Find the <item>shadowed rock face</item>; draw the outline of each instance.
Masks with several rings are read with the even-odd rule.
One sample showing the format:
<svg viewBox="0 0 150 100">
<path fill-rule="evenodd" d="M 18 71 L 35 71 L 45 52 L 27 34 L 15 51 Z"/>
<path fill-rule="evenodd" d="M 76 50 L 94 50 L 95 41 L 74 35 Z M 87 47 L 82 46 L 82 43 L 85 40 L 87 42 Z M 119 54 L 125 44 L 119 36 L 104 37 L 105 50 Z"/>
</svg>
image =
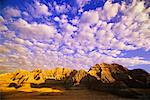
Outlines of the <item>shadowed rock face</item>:
<svg viewBox="0 0 150 100">
<path fill-rule="evenodd" d="M 100 80 L 104 83 L 112 83 L 116 81 L 125 80 L 129 78 L 128 75 L 128 70 L 124 67 L 118 64 L 109 64 L 104 63 L 100 64 L 97 64 L 90 69 L 89 71 L 90 75 L 94 76 L 99 80 Z"/>
<path fill-rule="evenodd" d="M 72 78 L 75 84 L 76 85 L 80 84 L 80 81 L 85 77 L 88 75 L 88 74 L 89 73 L 84 70 L 80 70 L 76 72 L 76 73 Z"/>
<path fill-rule="evenodd" d="M 10 83 L 8 87 L 13 87 L 18 88 L 22 86 L 15 83 Z"/>
<path fill-rule="evenodd" d="M 148 81 L 148 77 L 149 79 L 150 74 L 145 71 L 141 69 L 135 69 L 133 70 L 129 70 L 129 75 L 134 79 L 140 81 L 144 83 L 147 83 Z"/>
<path fill-rule="evenodd" d="M 57 68 L 49 70 L 42 70 L 38 68 L 30 72 L 25 70 L 17 70 L 19 71 L 13 73 L 5 74 L 0 75 L 0 86 L 2 86 L 2 82 L 8 84 L 4 86 L 14 87 L 17 88 L 27 86 L 34 88 L 45 87 L 50 87 L 59 88 L 57 87 L 65 88 L 69 88 L 75 86 L 83 86 L 92 89 L 97 89 L 95 90 L 103 89 L 114 88 L 118 89 L 131 87 L 138 88 L 145 88 L 149 87 L 150 81 L 150 74 L 145 71 L 140 69 L 130 70 L 129 70 L 121 65 L 117 64 L 108 64 L 104 63 L 100 64 L 96 64 L 95 66 L 91 67 L 89 71 L 88 72 L 84 70 L 74 70 L 67 68 Z M 6 78 L 6 79 L 3 78 L 7 77 Z"/>
<path fill-rule="evenodd" d="M 100 64 L 97 64 L 90 69 L 89 72 L 90 75 L 96 77 L 98 81 L 99 82 L 97 86 L 93 86 L 91 87 L 102 88 L 100 87 L 106 88 L 104 87 L 109 88 L 107 87 L 116 88 L 126 88 L 130 87 L 135 88 L 146 88 L 150 87 L 150 74 L 145 71 L 141 69 L 129 70 L 121 65 L 117 64 L 109 64 L 104 63 Z"/>
<path fill-rule="evenodd" d="M 58 80 L 50 79 L 46 79 L 44 83 L 37 84 L 31 83 L 30 86 L 31 84 L 31 88 L 42 88 L 46 87 L 51 88 L 65 88 L 66 84 L 65 80 Z"/>
<path fill-rule="evenodd" d="M 135 81 L 131 82 L 134 83 L 133 87 L 138 87 L 145 88 L 150 87 L 150 74 L 147 72 L 141 69 L 135 69 L 133 70 L 129 70 L 129 75 L 133 78 L 131 79 Z M 138 84 L 135 84 L 136 83 Z"/>
<path fill-rule="evenodd" d="M 135 86 L 135 84 L 142 86 L 146 86 L 150 83 L 148 82 L 150 74 L 145 71 L 141 69 L 129 70 L 121 65 L 117 64 L 109 64 L 103 63 L 101 64 L 96 64 L 95 66 L 91 67 L 89 71 L 87 72 L 84 70 L 72 70 L 68 68 L 59 68 L 48 70 L 42 70 L 38 68 L 30 72 L 28 71 L 23 70 L 19 70 L 15 73 L 10 73 L 10 77 L 11 76 L 8 83 L 13 83 L 19 86 L 21 86 L 24 84 L 29 83 L 39 84 L 44 83 L 48 84 L 46 80 L 52 79 L 55 80 L 62 80 L 68 83 L 70 82 L 71 84 L 78 85 L 81 83 L 88 84 L 92 82 L 89 82 L 89 81 L 93 79 L 98 81 L 102 83 L 100 84 L 115 83 L 120 83 L 117 81 L 121 81 L 123 82 L 128 86 Z M 93 82 L 95 84 L 96 81 Z M 8 74 L 5 76 L 7 76 Z M 82 79 L 82 83 L 81 81 Z"/>
</svg>

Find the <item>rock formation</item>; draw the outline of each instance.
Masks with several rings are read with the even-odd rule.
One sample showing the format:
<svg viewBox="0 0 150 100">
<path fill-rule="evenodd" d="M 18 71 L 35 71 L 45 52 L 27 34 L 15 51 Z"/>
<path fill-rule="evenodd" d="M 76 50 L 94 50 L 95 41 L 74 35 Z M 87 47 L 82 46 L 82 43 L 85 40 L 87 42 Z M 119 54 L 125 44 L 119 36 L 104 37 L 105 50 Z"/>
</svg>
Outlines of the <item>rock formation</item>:
<svg viewBox="0 0 150 100">
<path fill-rule="evenodd" d="M 139 88 L 146 88 L 150 87 L 150 74 L 145 71 L 140 69 L 130 70 L 118 64 L 109 64 L 104 63 L 100 64 L 96 64 L 95 66 L 91 67 L 89 71 L 86 71 L 82 69 L 80 70 L 74 70 L 67 68 L 60 68 L 58 67 L 54 69 L 48 70 L 42 70 L 38 68 L 34 69 L 33 71 L 19 70 L 15 72 L 12 73 L 0 74 L 0 87 L 16 87 L 14 88 L 27 87 L 38 88 L 42 87 L 61 88 L 69 88 L 75 86 L 84 86 L 91 89 L 98 89 L 119 88 L 126 88 L 130 87 Z"/>
</svg>

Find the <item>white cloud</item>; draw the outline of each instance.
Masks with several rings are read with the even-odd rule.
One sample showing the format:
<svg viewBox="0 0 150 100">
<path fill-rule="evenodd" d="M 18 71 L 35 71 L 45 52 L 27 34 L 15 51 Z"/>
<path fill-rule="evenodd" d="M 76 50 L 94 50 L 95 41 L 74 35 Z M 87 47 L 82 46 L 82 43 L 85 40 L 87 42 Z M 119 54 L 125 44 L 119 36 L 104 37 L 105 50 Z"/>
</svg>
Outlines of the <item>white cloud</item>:
<svg viewBox="0 0 150 100">
<path fill-rule="evenodd" d="M 67 18 L 68 16 L 64 14 L 62 16 L 61 14 L 60 20 L 61 18 L 60 23 L 65 24 L 63 23 L 68 23 L 68 19 Z"/>
<path fill-rule="evenodd" d="M 139 2 L 137 3 L 136 1 L 136 5 L 133 5 L 135 6 L 131 9 L 133 13 L 134 12 L 136 14 L 138 14 L 142 12 L 145 8 L 144 6 L 144 2 Z M 133 0 L 135 1 L 137 0 Z"/>
<path fill-rule="evenodd" d="M 71 23 L 74 25 L 78 25 L 79 23 L 79 19 L 80 18 L 76 17 L 75 18 L 71 20 Z"/>
<path fill-rule="evenodd" d="M 48 44 L 42 43 L 36 42 L 38 43 L 34 43 L 35 45 L 36 46 L 40 48 L 45 48 L 49 46 Z"/>
<path fill-rule="evenodd" d="M 104 8 L 104 12 L 105 14 L 103 15 L 106 15 L 106 19 L 109 20 L 113 17 L 115 17 L 117 15 L 119 8 L 120 5 L 118 3 L 112 4 L 109 0 L 105 3 Z"/>
<path fill-rule="evenodd" d="M 7 30 L 0 33 L 3 34 L 4 37 L 11 40 L 12 39 L 16 37 L 15 32 L 13 31 Z"/>
<path fill-rule="evenodd" d="M 117 57 L 117 55 L 118 55 L 122 52 L 118 50 L 102 50 L 99 52 L 107 54 L 109 56 Z"/>
<path fill-rule="evenodd" d="M 25 40 L 21 38 L 15 37 L 17 38 L 14 38 L 15 43 L 28 46 L 33 46 L 33 43 L 28 40 Z"/>
<path fill-rule="evenodd" d="M 31 62 L 28 61 L 28 59 L 29 51 L 23 46 L 19 44 L 15 44 L 11 42 L 9 43 L 5 43 L 1 49 L 3 49 L 3 55 L 1 55 L 1 60 L 2 58 L 0 65 L 9 66 L 17 68 L 17 67 L 21 66 L 21 68 L 28 69 L 29 66 L 31 66 Z"/>
<path fill-rule="evenodd" d="M 35 4 L 35 13 L 38 15 L 43 15 L 50 16 L 51 14 L 49 11 L 48 7 L 44 4 L 37 2 Z"/>
<path fill-rule="evenodd" d="M 63 31 L 68 33 L 69 34 L 70 34 L 77 30 L 77 27 L 74 26 L 68 23 L 62 25 Z"/>
<path fill-rule="evenodd" d="M 25 41 L 23 39 L 19 38 L 15 38 L 15 42 L 19 43 L 20 44 L 24 44 Z"/>
<path fill-rule="evenodd" d="M 0 17 L 0 32 L 5 31 L 9 30 L 8 29 L 6 25 L 4 25 L 5 21 L 3 17 L 1 15 Z"/>
<path fill-rule="evenodd" d="M 54 26 L 50 25 L 42 24 L 35 23 L 37 22 L 33 23 L 29 24 L 29 23 L 22 19 L 20 19 L 18 20 L 11 25 L 13 29 L 16 29 L 14 30 L 19 31 L 20 35 L 20 37 L 24 38 L 25 39 L 42 39 L 49 38 L 53 37 L 54 34 L 56 30 L 55 30 Z"/>
<path fill-rule="evenodd" d="M 62 48 L 62 53 L 65 54 L 70 54 L 74 53 L 74 50 L 69 49 L 65 48 L 63 50 Z"/>
<path fill-rule="evenodd" d="M 5 8 L 4 11 L 5 16 L 10 17 L 17 17 L 21 16 L 21 14 L 20 10 L 19 10 L 15 8 L 7 7 L 9 8 Z"/>
<path fill-rule="evenodd" d="M 0 31 L 5 31 L 9 29 L 5 25 L 0 26 Z M 1 24 L 0 24 L 1 25 Z"/>
<path fill-rule="evenodd" d="M 0 23 L 3 23 L 4 21 L 4 19 L 1 15 L 0 17 Z"/>
<path fill-rule="evenodd" d="M 30 46 L 32 46 L 34 44 L 28 40 L 25 40 L 25 45 Z"/>
<path fill-rule="evenodd" d="M 119 58 L 115 59 L 114 57 L 114 61 L 123 65 L 128 66 L 133 66 L 137 65 L 148 64 L 149 66 L 150 62 L 150 61 L 138 60 L 140 59 L 133 58 L 135 59 L 131 58 Z"/>
<path fill-rule="evenodd" d="M 58 66 L 70 67 L 78 69 L 81 68 L 87 68 L 87 69 L 96 63 L 100 63 L 104 62 L 111 63 L 118 63 L 127 66 L 133 66 L 143 64 L 150 64 L 150 61 L 147 61 L 143 58 L 136 56 L 137 57 L 127 58 L 119 57 L 119 55 L 123 55 L 122 51 L 134 50 L 142 48 L 146 50 L 150 50 L 150 36 L 149 32 L 150 30 L 148 10 L 143 7 L 143 3 L 134 2 L 134 4 L 130 5 L 125 5 L 125 2 L 121 5 L 117 4 L 113 4 L 108 1 L 105 4 L 104 9 L 98 8 L 95 10 L 83 11 L 83 13 L 79 13 L 82 15 L 71 19 L 63 11 L 66 7 L 66 5 L 58 5 L 55 7 L 63 13 L 59 16 L 55 17 L 51 19 L 59 23 L 59 30 L 57 30 L 51 22 L 51 20 L 44 20 L 49 22 L 47 24 L 43 23 L 31 22 L 29 23 L 27 19 L 26 20 L 22 18 L 17 19 L 12 22 L 7 21 L 8 29 L 2 32 L 2 33 L 7 40 L 0 48 L 1 56 L 0 65 L 19 66 L 18 67 L 22 66 L 22 68 L 31 68 L 29 66 L 35 67 L 36 66 L 43 68 L 43 66 L 49 66 L 46 68 L 50 68 Z M 35 16 L 41 17 L 41 15 L 49 18 L 50 14 L 48 7 L 44 4 L 38 2 L 34 5 L 35 7 Z M 123 13 L 119 21 L 115 23 L 108 23 L 108 21 L 117 15 L 118 11 Z M 78 4 L 82 6 L 90 0 L 77 0 Z M 4 18 L 0 16 L 0 23 L 2 26 L 6 23 Z M 23 15 L 28 16 L 24 11 Z"/>
<path fill-rule="evenodd" d="M 60 18 L 58 17 L 54 17 L 54 20 L 57 22 L 61 21 L 60 20 Z"/>
<path fill-rule="evenodd" d="M 98 12 L 96 11 L 91 11 L 93 10 L 89 11 L 85 11 L 82 15 L 81 20 L 82 23 L 92 24 L 96 24 L 97 23 L 99 19 Z"/>
<path fill-rule="evenodd" d="M 24 11 L 22 14 L 25 16 L 29 16 L 29 14 L 28 13 Z"/>
<path fill-rule="evenodd" d="M 92 0 L 76 0 L 77 4 L 81 7 L 82 7 L 90 1 Z"/>
<path fill-rule="evenodd" d="M 65 4 L 61 5 L 59 5 L 55 2 L 54 4 L 55 10 L 57 13 L 66 13 L 67 12 L 71 9 L 70 5 Z"/>
<path fill-rule="evenodd" d="M 6 47 L 2 45 L 0 45 L 0 52 L 1 54 L 5 54 L 9 52 L 9 49 Z"/>
</svg>

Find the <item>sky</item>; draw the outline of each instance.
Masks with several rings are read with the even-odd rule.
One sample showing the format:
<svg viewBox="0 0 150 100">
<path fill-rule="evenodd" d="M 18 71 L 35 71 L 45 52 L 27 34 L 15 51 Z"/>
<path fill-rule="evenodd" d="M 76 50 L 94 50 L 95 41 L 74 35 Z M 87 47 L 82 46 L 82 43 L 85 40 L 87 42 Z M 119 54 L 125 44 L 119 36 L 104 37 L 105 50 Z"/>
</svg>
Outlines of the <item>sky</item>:
<svg viewBox="0 0 150 100">
<path fill-rule="evenodd" d="M 149 0 L 142 1 L 140 0 L 0 0 L 0 70 L 9 71 L 17 69 L 22 69 L 31 70 L 35 68 L 39 67 L 43 69 L 47 69 L 54 68 L 59 66 L 72 68 L 77 69 L 88 69 L 95 64 L 104 62 L 107 63 L 117 63 L 129 68 L 129 69 L 140 68 L 144 69 L 150 72 L 150 22 L 149 18 L 150 12 L 150 4 Z"/>
</svg>

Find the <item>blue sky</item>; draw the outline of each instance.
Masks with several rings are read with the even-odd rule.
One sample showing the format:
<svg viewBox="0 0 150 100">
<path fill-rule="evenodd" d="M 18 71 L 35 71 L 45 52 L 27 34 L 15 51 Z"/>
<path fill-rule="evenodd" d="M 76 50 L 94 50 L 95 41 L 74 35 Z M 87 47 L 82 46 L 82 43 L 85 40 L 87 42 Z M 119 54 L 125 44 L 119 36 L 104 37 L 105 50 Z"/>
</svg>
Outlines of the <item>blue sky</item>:
<svg viewBox="0 0 150 100">
<path fill-rule="evenodd" d="M 142 68 L 150 72 L 150 37 L 149 10 L 147 9 L 149 6 L 149 2 L 146 2 L 137 0 L 1 0 L 0 3 L 0 66 L 4 66 L 6 69 L 3 70 L 27 69 L 30 70 L 39 67 L 45 69 L 53 68 L 60 66 L 73 68 L 78 69 L 88 69 L 95 64 L 104 62 L 109 63 L 116 63 L 121 64 L 131 69 L 136 68 Z"/>
</svg>

